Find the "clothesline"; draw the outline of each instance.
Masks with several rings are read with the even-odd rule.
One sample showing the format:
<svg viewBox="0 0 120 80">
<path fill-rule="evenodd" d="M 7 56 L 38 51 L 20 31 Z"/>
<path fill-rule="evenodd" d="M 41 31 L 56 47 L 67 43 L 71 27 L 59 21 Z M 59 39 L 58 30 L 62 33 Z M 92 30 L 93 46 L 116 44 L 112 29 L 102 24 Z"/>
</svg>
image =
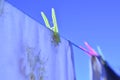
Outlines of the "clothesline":
<svg viewBox="0 0 120 80">
<path fill-rule="evenodd" d="M 59 36 L 62 37 L 68 41 L 74 46 L 79 49 L 83 51 L 89 55 L 92 54 L 90 52 L 85 50 L 81 47 L 76 44 L 70 40 L 69 40 L 61 35 Z M 1 11 L 2 11 L 3 5 L 4 0 L 1 0 L 0 5 L 1 3 L 0 10 Z M 29 14 L 28 16 L 32 18 Z M 52 31 L 50 28 L 46 27 L 44 27 L 50 29 Z M 24 12 L 23 11 L 23 13 L 24 13 Z"/>
<path fill-rule="evenodd" d="M 70 40 L 69 40 L 61 35 L 59 36 L 70 42 L 72 45 L 81 50 L 87 54 L 89 54 L 87 55 L 93 54 L 88 51 L 84 49 Z"/>
<path fill-rule="evenodd" d="M 52 15 L 53 24 L 52 27 L 49 23 L 49 21 L 47 17 L 44 12 L 41 12 L 41 15 L 45 23 L 46 27 L 52 31 L 53 31 L 53 36 L 54 40 L 58 46 L 59 42 L 60 44 L 60 37 L 58 29 L 56 17 L 54 8 L 51 9 Z M 85 52 L 89 55 L 91 56 L 92 55 L 97 55 L 96 51 L 86 42 L 85 43 L 86 47 L 90 50 L 87 50 L 81 46 L 76 45 L 76 44 L 69 40 L 65 38 L 63 39 L 65 39 L 71 43 L 71 44 Z"/>
</svg>

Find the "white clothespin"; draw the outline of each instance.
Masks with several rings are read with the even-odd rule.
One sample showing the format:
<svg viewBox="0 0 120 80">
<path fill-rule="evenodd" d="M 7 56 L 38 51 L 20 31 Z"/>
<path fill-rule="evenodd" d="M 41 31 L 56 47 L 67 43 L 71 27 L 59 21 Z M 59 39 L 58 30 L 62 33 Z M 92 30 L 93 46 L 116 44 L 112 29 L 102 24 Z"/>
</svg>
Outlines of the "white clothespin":
<svg viewBox="0 0 120 80">
<path fill-rule="evenodd" d="M 97 46 L 97 49 L 100 56 L 105 60 L 105 58 L 100 47 L 101 46 Z"/>
</svg>

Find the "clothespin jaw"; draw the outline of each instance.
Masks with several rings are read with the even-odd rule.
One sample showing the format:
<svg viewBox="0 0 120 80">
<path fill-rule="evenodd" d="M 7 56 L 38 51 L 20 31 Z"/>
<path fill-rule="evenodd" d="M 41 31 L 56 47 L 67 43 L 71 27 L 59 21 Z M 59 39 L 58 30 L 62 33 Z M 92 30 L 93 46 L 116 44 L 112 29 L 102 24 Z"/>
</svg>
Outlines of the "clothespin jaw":
<svg viewBox="0 0 120 80">
<path fill-rule="evenodd" d="M 50 29 L 51 30 L 53 29 L 51 28 L 47 18 L 43 12 L 41 12 L 41 15 L 45 23 L 46 27 Z"/>
<path fill-rule="evenodd" d="M 54 8 L 52 8 L 52 17 L 53 23 L 53 27 L 51 27 L 47 18 L 43 12 L 41 12 L 41 14 L 46 25 L 46 27 L 47 27 L 51 30 L 53 31 L 53 40 L 57 46 L 61 41 L 60 38 L 58 31 L 58 29 L 56 17 Z"/>
<path fill-rule="evenodd" d="M 60 38 L 59 33 L 54 32 L 53 37 L 53 42 L 54 40 L 57 46 L 61 41 Z"/>
<path fill-rule="evenodd" d="M 80 47 L 83 51 L 86 52 L 88 55 L 90 55 L 90 56 L 98 56 L 97 52 L 87 42 L 84 42 L 85 46 L 87 47 L 87 49 L 84 48 L 81 46 Z M 87 50 L 87 49 L 89 49 Z"/>
<path fill-rule="evenodd" d="M 84 42 L 85 45 L 88 49 L 91 55 L 96 55 L 97 56 L 98 55 L 96 51 L 86 42 Z"/>
<path fill-rule="evenodd" d="M 56 17 L 54 8 L 52 8 L 52 18 L 54 26 L 53 27 L 53 31 L 58 33 L 58 29 Z"/>
</svg>

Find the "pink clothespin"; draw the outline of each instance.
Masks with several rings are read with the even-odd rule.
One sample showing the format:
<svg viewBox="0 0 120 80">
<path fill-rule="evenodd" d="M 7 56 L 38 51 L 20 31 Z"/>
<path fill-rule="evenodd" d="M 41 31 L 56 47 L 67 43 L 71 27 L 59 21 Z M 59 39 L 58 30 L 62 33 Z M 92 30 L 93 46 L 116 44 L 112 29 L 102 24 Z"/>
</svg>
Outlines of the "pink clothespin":
<svg viewBox="0 0 120 80">
<path fill-rule="evenodd" d="M 89 49 L 88 50 L 81 46 L 79 46 L 80 48 L 81 49 L 85 52 L 90 56 L 95 55 L 93 56 L 98 56 L 97 52 L 86 42 L 84 42 L 85 46 Z"/>
</svg>

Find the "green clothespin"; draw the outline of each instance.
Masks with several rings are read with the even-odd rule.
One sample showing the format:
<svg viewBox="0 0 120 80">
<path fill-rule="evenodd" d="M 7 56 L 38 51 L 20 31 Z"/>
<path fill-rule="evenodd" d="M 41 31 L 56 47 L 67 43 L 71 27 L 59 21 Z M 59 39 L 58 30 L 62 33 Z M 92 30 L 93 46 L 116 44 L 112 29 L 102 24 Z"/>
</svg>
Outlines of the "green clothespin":
<svg viewBox="0 0 120 80">
<path fill-rule="evenodd" d="M 41 15 L 45 23 L 46 27 L 47 27 L 54 32 L 53 37 L 53 42 L 54 40 L 57 45 L 60 43 L 60 36 L 59 36 L 57 22 L 54 8 L 52 8 L 52 17 L 53 23 L 53 27 L 51 27 L 47 18 L 43 12 L 41 12 Z"/>
</svg>

